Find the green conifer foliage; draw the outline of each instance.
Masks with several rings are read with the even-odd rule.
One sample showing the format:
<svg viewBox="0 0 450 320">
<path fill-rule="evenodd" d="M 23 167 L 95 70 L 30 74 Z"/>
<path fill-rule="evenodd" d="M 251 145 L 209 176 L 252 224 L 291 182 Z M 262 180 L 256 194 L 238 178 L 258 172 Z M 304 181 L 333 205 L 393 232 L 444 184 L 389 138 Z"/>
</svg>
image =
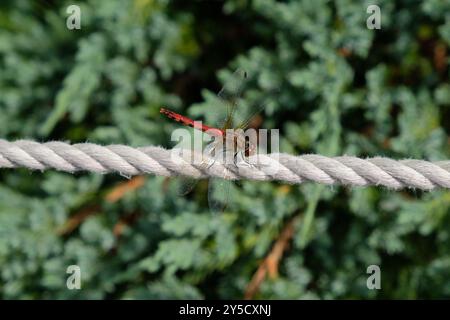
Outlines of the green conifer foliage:
<svg viewBox="0 0 450 320">
<path fill-rule="evenodd" d="M 169 137 L 177 125 L 159 116 L 159 108 L 165 106 L 193 117 L 204 117 L 206 109 L 218 104 L 215 93 L 237 67 L 244 69 L 253 77 L 244 93 L 243 113 L 260 100 L 268 103 L 261 115 L 261 127 L 281 129 L 281 151 L 294 154 L 315 153 L 326 155 L 385 156 L 397 158 L 450 159 L 449 141 L 450 125 L 450 6 L 448 1 L 377 1 L 381 11 L 381 30 L 371 30 L 366 27 L 368 1 L 349 0 L 337 1 L 315 0 L 286 1 L 264 0 L 194 1 L 145 0 L 122 1 L 96 0 L 77 1 L 81 11 L 81 30 L 68 30 L 66 24 L 68 1 L 6 1 L 0 5 L 0 137 L 5 139 L 66 140 L 74 143 L 87 141 L 104 144 L 153 145 L 174 146 Z M 180 180 L 149 176 L 128 181 L 128 177 L 84 173 L 36 172 L 1 169 L 0 174 L 0 298 L 91 298 L 95 299 L 242 298 L 251 279 L 293 217 L 292 236 L 278 262 L 276 275 L 269 272 L 253 297 L 270 299 L 351 298 L 450 298 L 450 191 L 419 192 L 415 190 L 393 191 L 378 187 L 356 188 L 307 184 L 296 186 L 273 182 L 242 182 L 232 187 L 228 209 L 221 215 L 212 215 L 207 208 L 205 180 L 199 183 L 193 193 L 183 198 L 176 194 Z M 366 286 L 368 265 L 379 264 L 382 274 L 382 290 L 369 290 Z M 82 290 L 69 290 L 66 285 L 68 265 L 80 266 Z M 123 186 L 132 190 L 117 197 L 113 193 Z"/>
</svg>

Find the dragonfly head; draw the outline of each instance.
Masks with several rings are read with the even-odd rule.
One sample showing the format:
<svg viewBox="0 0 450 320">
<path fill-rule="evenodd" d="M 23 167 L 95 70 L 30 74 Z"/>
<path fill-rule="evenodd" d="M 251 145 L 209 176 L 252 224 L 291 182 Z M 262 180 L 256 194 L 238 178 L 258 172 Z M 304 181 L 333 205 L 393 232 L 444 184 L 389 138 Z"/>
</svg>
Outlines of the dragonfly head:
<svg viewBox="0 0 450 320">
<path fill-rule="evenodd" d="M 257 149 L 256 145 L 248 140 L 246 141 L 245 150 L 245 156 L 248 157 L 256 154 Z"/>
</svg>

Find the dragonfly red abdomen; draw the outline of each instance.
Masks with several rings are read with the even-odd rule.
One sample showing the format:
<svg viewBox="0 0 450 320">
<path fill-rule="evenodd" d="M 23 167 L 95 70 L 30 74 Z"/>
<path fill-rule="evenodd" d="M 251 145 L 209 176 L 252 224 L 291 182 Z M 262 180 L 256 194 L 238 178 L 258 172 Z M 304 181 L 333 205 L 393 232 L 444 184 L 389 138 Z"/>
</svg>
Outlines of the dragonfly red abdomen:
<svg viewBox="0 0 450 320">
<path fill-rule="evenodd" d="M 164 109 L 166 108 L 161 108 L 159 112 L 165 115 L 169 118 L 181 123 L 184 125 L 191 127 L 195 129 L 200 130 L 209 134 L 216 136 L 223 136 L 224 134 L 223 130 L 216 128 L 210 127 L 201 123 L 197 121 L 195 121 L 185 116 L 179 114 L 170 110 Z"/>
</svg>

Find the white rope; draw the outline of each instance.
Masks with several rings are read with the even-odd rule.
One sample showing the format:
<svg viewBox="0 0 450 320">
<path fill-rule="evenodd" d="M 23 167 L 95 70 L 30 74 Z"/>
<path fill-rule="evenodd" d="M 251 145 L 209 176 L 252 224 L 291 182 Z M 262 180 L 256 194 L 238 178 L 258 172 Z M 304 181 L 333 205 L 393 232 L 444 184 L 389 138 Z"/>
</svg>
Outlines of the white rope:
<svg viewBox="0 0 450 320">
<path fill-rule="evenodd" d="M 191 162 L 190 156 L 199 155 L 185 149 L 180 158 L 174 157 L 174 151 L 155 146 L 137 148 L 121 145 L 102 146 L 89 143 L 71 145 L 63 142 L 56 142 L 39 143 L 27 140 L 21 140 L 10 142 L 0 139 L 0 168 L 14 168 L 23 167 L 35 170 L 54 169 L 67 172 L 88 171 L 100 173 L 117 172 L 127 176 L 142 174 L 152 174 L 166 176 L 186 175 L 196 178 L 217 177 L 231 179 L 247 179 L 263 181 L 276 180 L 291 183 L 301 183 L 309 181 L 325 184 L 337 184 L 357 186 L 379 185 L 398 190 L 406 187 L 429 190 L 439 187 L 450 188 L 450 161 L 432 162 L 408 159 L 398 161 L 382 157 L 378 157 L 363 159 L 351 156 L 331 157 L 310 154 L 299 156 L 294 156 L 287 154 L 258 155 L 258 162 L 250 166 L 246 163 L 234 163 L 228 166 L 216 160 L 208 168 Z M 257 159 L 251 157 L 250 161 Z"/>
</svg>

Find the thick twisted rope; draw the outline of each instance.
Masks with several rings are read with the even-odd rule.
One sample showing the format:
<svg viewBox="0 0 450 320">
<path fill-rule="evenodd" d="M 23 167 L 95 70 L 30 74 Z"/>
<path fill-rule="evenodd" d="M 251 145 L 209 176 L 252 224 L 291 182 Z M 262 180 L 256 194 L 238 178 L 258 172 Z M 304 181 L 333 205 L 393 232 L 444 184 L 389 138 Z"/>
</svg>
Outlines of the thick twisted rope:
<svg viewBox="0 0 450 320">
<path fill-rule="evenodd" d="M 88 143 L 75 144 L 71 145 L 63 142 L 56 142 L 39 143 L 27 140 L 11 142 L 0 139 L 0 168 L 14 168 L 23 167 L 36 170 L 54 169 L 67 172 L 88 171 L 99 173 L 117 172 L 127 176 L 142 174 L 152 174 L 164 176 L 173 176 L 182 175 L 196 178 L 217 177 L 235 180 L 246 179 L 263 181 L 276 180 L 291 183 L 302 183 L 308 181 L 331 185 L 336 184 L 359 186 L 379 185 L 394 189 L 399 189 L 407 187 L 429 190 L 439 187 L 450 188 L 450 161 L 431 162 L 420 160 L 407 159 L 398 161 L 382 157 L 378 157 L 363 159 L 351 156 L 329 157 L 313 154 L 298 156 L 280 153 L 276 154 L 258 155 L 258 159 L 250 157 L 251 164 L 237 162 L 227 165 L 219 161 L 213 161 L 211 165 L 205 166 L 190 160 L 192 156 L 199 156 L 192 151 L 184 150 L 181 156 L 174 156 L 177 152 L 154 146 L 137 148 L 121 145 L 112 145 L 104 146 Z"/>
</svg>

